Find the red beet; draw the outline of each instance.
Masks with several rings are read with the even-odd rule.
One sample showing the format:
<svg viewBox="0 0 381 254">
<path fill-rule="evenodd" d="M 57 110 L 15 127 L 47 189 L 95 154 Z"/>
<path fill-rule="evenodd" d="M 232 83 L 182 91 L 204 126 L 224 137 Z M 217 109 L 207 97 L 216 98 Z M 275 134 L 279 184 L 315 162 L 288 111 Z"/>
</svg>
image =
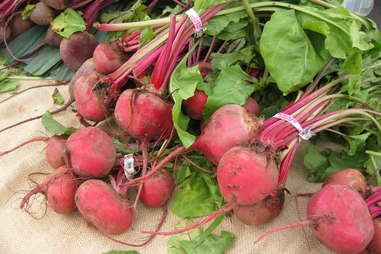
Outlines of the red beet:
<svg viewBox="0 0 381 254">
<path fill-rule="evenodd" d="M 156 208 L 163 206 L 169 199 L 173 190 L 174 186 L 174 180 L 170 173 L 166 170 L 162 170 L 157 173 L 143 183 L 143 186 L 141 194 L 140 199 L 145 205 L 149 207 Z"/>
<path fill-rule="evenodd" d="M 366 197 L 369 191 L 369 187 L 368 186 L 365 178 L 361 172 L 357 170 L 353 169 L 344 169 L 336 172 L 332 174 L 325 180 L 324 184 L 342 184 L 347 185 L 358 191 L 363 197 Z"/>
<path fill-rule="evenodd" d="M 65 165 L 64 157 L 66 140 L 68 140 L 64 137 L 56 136 L 53 136 L 48 140 L 46 150 L 46 158 L 48 163 L 54 168 L 58 168 Z"/>
<path fill-rule="evenodd" d="M 94 52 L 93 57 L 96 70 L 100 73 L 107 74 L 112 72 L 116 70 L 126 61 L 126 57 L 120 49 L 117 43 L 115 42 L 111 42 L 109 43 L 102 43 L 97 46 Z"/>
</svg>

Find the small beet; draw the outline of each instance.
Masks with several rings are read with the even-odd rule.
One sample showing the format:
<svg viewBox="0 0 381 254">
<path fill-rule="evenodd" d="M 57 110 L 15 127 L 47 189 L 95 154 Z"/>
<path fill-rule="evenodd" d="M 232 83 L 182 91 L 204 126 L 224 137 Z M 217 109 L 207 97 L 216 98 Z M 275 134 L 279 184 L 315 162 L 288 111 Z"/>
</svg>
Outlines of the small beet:
<svg viewBox="0 0 381 254">
<path fill-rule="evenodd" d="M 44 43 L 46 45 L 48 45 L 56 47 L 60 47 L 61 42 L 63 39 L 63 37 L 52 30 L 50 26 L 45 36 Z"/>
<path fill-rule="evenodd" d="M 336 172 L 332 174 L 325 180 L 324 184 L 342 184 L 347 185 L 358 191 L 363 197 L 366 197 L 369 191 L 369 188 L 367 184 L 366 180 L 364 176 L 360 171 L 353 169 L 344 169 Z"/>
<path fill-rule="evenodd" d="M 50 7 L 57 10 L 62 10 L 66 9 L 68 5 L 73 1 L 71 0 L 40 0 Z"/>
<path fill-rule="evenodd" d="M 21 14 L 17 14 L 12 20 L 10 24 L 11 29 L 13 38 L 14 37 L 16 37 L 26 31 L 34 25 L 29 19 L 22 19 Z"/>
<path fill-rule="evenodd" d="M 6 27 L 4 24 L 0 23 L 0 43 L 1 45 L 4 41 L 5 38 L 7 40 L 10 39 L 11 35 L 12 35 L 10 27 Z"/>
<path fill-rule="evenodd" d="M 246 102 L 246 103 L 243 107 L 250 113 L 253 115 L 258 116 L 260 111 L 260 108 L 258 104 L 253 98 L 249 97 Z"/>
<path fill-rule="evenodd" d="M 131 208 L 127 199 L 123 199 L 118 193 L 111 188 L 111 186 L 100 180 L 91 179 L 86 181 L 80 185 L 75 195 L 75 201 L 79 211 L 84 218 L 95 226 L 100 232 L 111 234 L 120 234 L 126 232 L 132 224 L 133 220 L 133 211 Z"/>
<path fill-rule="evenodd" d="M 100 73 L 107 74 L 112 72 L 119 68 L 126 60 L 126 57 L 120 49 L 117 43 L 115 42 L 111 42 L 109 43 L 102 43 L 97 46 L 94 52 L 93 57 L 96 70 Z"/>
<path fill-rule="evenodd" d="M 58 168 L 65 165 L 64 157 L 65 151 L 66 137 L 54 136 L 48 140 L 46 150 L 46 158 L 48 163 L 54 168 Z"/>
<path fill-rule="evenodd" d="M 64 167 L 60 167 L 51 173 L 44 179 L 43 183 L 39 185 L 27 194 L 23 199 L 21 204 L 21 208 L 25 207 L 29 200 L 32 195 L 39 193 L 45 193 L 47 197 L 49 206 L 57 213 L 66 214 L 73 212 L 76 208 L 74 200 L 74 196 L 78 186 L 78 180 L 74 174 L 68 169 Z"/>
<path fill-rule="evenodd" d="M 279 190 L 269 195 L 262 200 L 252 205 L 246 206 L 238 206 L 234 208 L 234 212 L 238 219 L 242 222 L 247 225 L 253 226 L 267 223 L 278 217 L 283 207 L 284 202 L 285 198 L 284 190 Z"/>
<path fill-rule="evenodd" d="M 82 64 L 88 59 L 92 57 L 94 51 L 98 44 L 97 40 L 96 40 L 95 36 L 87 32 L 79 32 L 74 34 L 69 38 L 64 38 L 61 43 L 60 48 L 60 54 L 63 61 L 72 71 L 77 71 Z"/>
<path fill-rule="evenodd" d="M 205 104 L 207 103 L 208 97 L 203 91 L 199 90 L 195 90 L 195 94 L 191 97 L 184 101 L 184 106 L 186 114 L 191 118 L 197 120 L 201 120 L 203 116 L 203 112 L 205 108 Z"/>
<path fill-rule="evenodd" d="M 141 194 L 140 199 L 143 203 L 145 205 L 149 207 L 156 208 L 163 206 L 169 199 L 173 190 L 174 186 L 174 180 L 170 173 L 165 170 L 161 170 L 148 179 L 144 182 Z"/>
<path fill-rule="evenodd" d="M 30 16 L 30 20 L 34 22 L 34 23 L 38 25 L 45 26 L 50 25 L 50 24 L 53 20 L 55 16 L 54 10 L 53 10 L 43 2 L 38 2 L 35 6 L 35 7 L 32 11 Z"/>
</svg>

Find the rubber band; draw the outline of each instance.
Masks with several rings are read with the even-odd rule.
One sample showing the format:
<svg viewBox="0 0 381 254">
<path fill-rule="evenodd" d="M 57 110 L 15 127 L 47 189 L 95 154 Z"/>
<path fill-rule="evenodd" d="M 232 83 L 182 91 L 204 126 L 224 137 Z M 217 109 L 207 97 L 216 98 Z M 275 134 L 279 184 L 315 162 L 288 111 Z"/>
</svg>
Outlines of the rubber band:
<svg viewBox="0 0 381 254">
<path fill-rule="evenodd" d="M 287 121 L 289 123 L 295 127 L 298 131 L 299 132 L 299 136 L 304 140 L 308 140 L 314 135 L 311 130 L 311 128 L 310 126 L 305 128 L 303 128 L 300 124 L 293 116 L 283 113 L 278 113 L 272 117 Z"/>
<path fill-rule="evenodd" d="M 205 26 L 204 28 L 203 26 L 201 18 L 199 16 L 193 8 L 190 9 L 185 12 L 185 13 L 189 18 L 193 24 L 195 29 L 195 33 L 196 37 L 201 37 L 206 30 Z"/>
<path fill-rule="evenodd" d="M 131 180 L 136 173 L 134 165 L 134 159 L 133 154 L 128 154 L 123 157 L 123 165 L 124 173 L 127 179 L 130 180 Z"/>
</svg>

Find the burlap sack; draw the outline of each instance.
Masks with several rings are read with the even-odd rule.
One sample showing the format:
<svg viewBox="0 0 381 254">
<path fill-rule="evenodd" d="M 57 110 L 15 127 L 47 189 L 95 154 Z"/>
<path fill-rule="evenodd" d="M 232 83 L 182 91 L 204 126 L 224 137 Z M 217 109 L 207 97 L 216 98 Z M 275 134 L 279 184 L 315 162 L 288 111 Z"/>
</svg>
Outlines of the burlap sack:
<svg viewBox="0 0 381 254">
<path fill-rule="evenodd" d="M 0 254 L 27 254 L 66 253 L 99 254 L 113 249 L 118 250 L 130 250 L 134 249 L 110 241 L 85 222 L 83 218 L 76 212 L 70 215 L 59 215 L 48 209 L 46 215 L 38 221 L 19 208 L 20 201 L 26 190 L 30 190 L 33 186 L 27 179 L 28 174 L 35 172 L 48 172 L 52 170 L 45 161 L 44 152 L 45 143 L 33 143 L 13 153 L 0 158 Z M 266 225 L 255 227 L 246 226 L 233 217 L 225 220 L 218 230 L 224 230 L 234 233 L 237 239 L 234 245 L 227 253 L 233 254 L 260 253 L 287 253 L 291 254 L 320 253 L 331 253 L 312 236 L 309 228 L 305 227 L 305 236 L 301 228 L 295 228 L 273 234 L 254 246 L 254 240 L 266 230 L 298 221 L 294 200 L 288 197 L 281 215 L 273 222 Z M 0 104 L 0 129 L 23 119 L 40 114 L 57 107 L 53 103 L 51 97 L 54 88 L 43 88 L 32 90 L 4 103 Z M 47 136 L 40 120 L 37 120 L 0 133 L 0 151 L 6 150 L 21 142 L 33 137 L 42 136 Z M 140 205 L 136 213 L 133 228 L 128 232 L 116 238 L 130 242 L 140 242 L 145 236 L 134 233 L 143 230 L 152 230 L 161 216 L 161 209 L 148 209 Z M 302 156 L 299 154 L 292 168 L 286 187 L 293 193 L 315 192 L 321 185 L 306 183 L 306 173 L 302 165 Z M 168 237 L 158 236 L 149 245 L 142 248 L 135 248 L 142 254 L 156 254 L 167 253 L 167 245 Z M 59 114 L 54 117 L 64 124 L 79 127 L 74 115 L 70 110 Z M 167 231 L 172 229 L 179 219 L 170 213 L 162 229 Z M 44 212 L 44 200 L 40 198 L 33 201 L 34 210 Z M 301 198 L 299 202 L 302 219 L 305 219 L 306 199 Z M 38 84 L 42 82 L 23 82 L 22 88 Z M 59 87 L 60 91 L 67 97 L 67 87 Z M 9 95 L 0 95 L 1 100 Z"/>
</svg>

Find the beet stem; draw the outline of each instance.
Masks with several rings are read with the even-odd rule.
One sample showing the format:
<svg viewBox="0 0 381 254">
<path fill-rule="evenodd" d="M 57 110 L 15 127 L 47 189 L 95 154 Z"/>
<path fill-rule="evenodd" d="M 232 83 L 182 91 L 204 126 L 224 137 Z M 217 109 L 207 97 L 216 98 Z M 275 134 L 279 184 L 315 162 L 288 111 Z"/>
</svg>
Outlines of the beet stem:
<svg viewBox="0 0 381 254">
<path fill-rule="evenodd" d="M 2 152 L 0 152 L 0 157 L 10 153 L 28 144 L 35 142 L 46 142 L 50 139 L 46 137 L 35 137 L 37 138 L 33 138 L 24 142 L 17 146 L 9 150 Z"/>
<path fill-rule="evenodd" d="M 144 139 L 142 142 L 141 147 L 143 159 L 143 167 L 142 171 L 141 176 L 145 176 L 147 172 L 148 158 L 148 145 L 149 143 L 147 139 Z M 138 190 L 133 207 L 135 210 L 137 207 L 138 203 L 141 193 L 143 187 L 143 183 L 140 183 L 138 189 Z"/>
</svg>

